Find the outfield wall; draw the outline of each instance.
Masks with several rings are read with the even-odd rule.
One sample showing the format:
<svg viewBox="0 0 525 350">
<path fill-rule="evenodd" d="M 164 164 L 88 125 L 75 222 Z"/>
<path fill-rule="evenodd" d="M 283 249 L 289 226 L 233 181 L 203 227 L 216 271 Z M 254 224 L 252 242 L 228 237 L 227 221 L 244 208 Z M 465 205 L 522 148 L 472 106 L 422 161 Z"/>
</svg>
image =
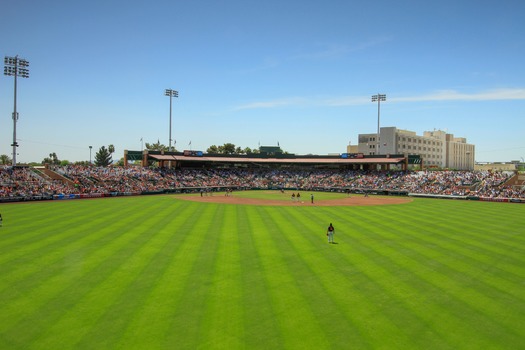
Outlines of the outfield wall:
<svg viewBox="0 0 525 350">
<path fill-rule="evenodd" d="M 452 199 L 481 201 L 492 202 L 499 202 L 520 203 L 525 203 L 525 199 L 517 198 L 494 198 L 490 197 L 472 196 L 445 195 L 429 194 L 409 193 L 408 195 L 412 197 L 428 198 L 443 199 Z"/>
</svg>

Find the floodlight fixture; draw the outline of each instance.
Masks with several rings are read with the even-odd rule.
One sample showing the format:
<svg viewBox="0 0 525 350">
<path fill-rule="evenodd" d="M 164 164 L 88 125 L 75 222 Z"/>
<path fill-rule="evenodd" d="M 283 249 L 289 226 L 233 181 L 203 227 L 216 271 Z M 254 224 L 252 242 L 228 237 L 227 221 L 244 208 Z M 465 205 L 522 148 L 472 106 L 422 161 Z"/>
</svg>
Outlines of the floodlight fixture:
<svg viewBox="0 0 525 350">
<path fill-rule="evenodd" d="M 377 102 L 378 104 L 378 110 L 377 129 L 377 143 L 376 154 L 380 154 L 380 103 L 386 101 L 386 94 L 376 94 L 371 97 L 371 101 L 373 102 Z"/>
<path fill-rule="evenodd" d="M 373 95 L 372 98 L 372 102 L 386 101 L 386 95 L 384 94 L 376 94 L 378 95 Z"/>
<path fill-rule="evenodd" d="M 170 89 L 166 89 L 165 91 L 165 95 L 167 96 L 174 97 L 178 97 L 178 91 Z"/>
<path fill-rule="evenodd" d="M 172 150 L 171 144 L 172 142 L 172 98 L 174 97 L 178 97 L 178 91 L 171 89 L 166 89 L 165 92 L 165 96 L 169 96 L 170 98 L 170 102 L 169 121 L 169 144 L 168 151 L 171 152 Z"/>
<path fill-rule="evenodd" d="M 17 77 L 25 78 L 29 78 L 29 68 L 28 70 L 29 63 L 27 60 L 19 58 L 18 56 L 13 57 L 5 56 L 4 59 L 4 75 L 14 77 L 14 111 L 12 116 L 13 120 L 13 142 L 11 145 L 13 148 L 12 165 L 16 167 L 16 156 L 17 154 L 16 149 L 18 146 L 16 135 L 16 123 L 19 116 L 17 110 Z"/>
</svg>

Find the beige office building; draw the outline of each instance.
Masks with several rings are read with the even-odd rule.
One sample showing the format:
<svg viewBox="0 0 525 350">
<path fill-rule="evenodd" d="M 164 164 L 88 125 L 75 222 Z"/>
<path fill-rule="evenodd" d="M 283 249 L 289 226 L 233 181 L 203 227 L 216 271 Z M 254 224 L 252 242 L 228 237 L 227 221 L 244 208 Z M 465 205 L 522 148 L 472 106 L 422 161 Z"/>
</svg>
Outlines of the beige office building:
<svg viewBox="0 0 525 350">
<path fill-rule="evenodd" d="M 453 134 L 449 134 L 441 130 L 427 131 L 421 136 L 412 131 L 398 129 L 395 127 L 382 127 L 380 130 L 379 141 L 376 133 L 372 134 L 359 134 L 358 152 L 367 155 L 374 155 L 403 154 L 404 156 L 415 155 L 420 155 L 423 163 L 423 167 L 432 167 L 462 170 L 474 170 L 475 146 L 467 143 L 466 138 L 456 138 Z"/>
</svg>

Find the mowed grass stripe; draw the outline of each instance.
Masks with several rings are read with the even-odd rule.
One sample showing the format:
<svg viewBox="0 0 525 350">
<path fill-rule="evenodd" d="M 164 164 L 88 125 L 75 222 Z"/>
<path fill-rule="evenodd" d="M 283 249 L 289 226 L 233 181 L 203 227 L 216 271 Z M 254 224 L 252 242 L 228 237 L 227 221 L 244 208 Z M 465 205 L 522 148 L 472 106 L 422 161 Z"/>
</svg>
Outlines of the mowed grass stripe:
<svg viewBox="0 0 525 350">
<path fill-rule="evenodd" d="M 498 239 L 501 235 L 499 231 L 493 232 L 483 229 L 487 224 L 493 221 L 488 213 L 483 211 L 470 209 L 468 205 L 485 204 L 489 203 L 469 202 L 462 201 L 456 202 L 437 200 L 424 200 L 418 199 L 419 203 L 415 206 L 399 206 L 394 209 L 397 220 L 392 222 L 393 226 L 400 221 L 400 230 L 405 228 L 407 232 L 418 232 L 424 235 L 440 237 L 435 244 L 444 244 L 448 241 L 455 245 L 463 246 L 471 252 L 471 256 L 481 257 L 491 259 L 495 256 L 505 256 L 509 259 L 517 258 L 513 261 L 517 264 L 522 264 L 522 254 L 516 254 L 515 250 L 523 250 L 514 243 L 506 243 L 511 239 L 507 236 L 504 240 Z M 465 212 L 461 211 L 462 206 L 450 212 L 449 203 L 459 203 L 464 204 Z M 391 210 L 395 207 L 381 207 L 380 212 Z M 518 205 L 510 205 L 510 208 L 525 209 Z M 472 227 L 481 226 L 480 230 L 472 230 Z M 460 227 L 463 225 L 471 226 L 465 229 Z M 491 203 L 497 205 L 501 203 Z M 471 216 L 476 213 L 476 217 Z M 373 219 L 374 223 L 378 219 Z M 382 222 L 380 225 L 386 226 Z"/>
<path fill-rule="evenodd" d="M 396 224 L 395 218 L 389 213 L 392 207 L 367 208 L 350 208 L 352 212 L 345 216 L 348 221 L 344 228 L 348 234 L 349 242 L 358 251 L 363 253 L 363 260 L 369 261 L 369 268 L 363 271 L 371 276 L 371 283 L 377 284 L 376 288 L 382 289 L 385 300 L 377 301 L 384 306 L 383 312 L 402 324 L 411 324 L 411 328 L 399 327 L 409 332 L 410 342 L 424 347 L 442 346 L 448 342 L 452 343 L 443 331 L 441 335 L 433 327 L 433 318 L 427 315 L 430 311 L 425 303 L 421 301 L 422 297 L 418 295 L 418 290 L 406 281 L 418 280 L 418 276 L 411 275 L 405 271 L 403 266 L 398 264 L 389 251 L 384 248 L 389 246 L 397 234 L 391 234 L 389 227 Z M 397 310 L 393 312 L 392 308 L 393 304 Z M 397 258 L 404 259 L 402 254 Z M 402 235 L 398 238 L 403 240 Z"/>
<path fill-rule="evenodd" d="M 440 334 L 438 329 L 433 328 L 434 319 L 428 315 L 429 311 L 418 295 L 418 290 L 405 280 L 406 275 L 402 268 L 393 261 L 389 253 L 381 248 L 381 244 L 388 244 L 388 241 L 379 241 L 376 247 L 372 237 L 376 236 L 374 232 L 380 229 L 375 219 L 380 215 L 386 223 L 390 219 L 387 212 L 382 212 L 379 207 L 369 208 L 348 208 L 349 212 L 342 216 L 340 224 L 343 237 L 338 239 L 351 246 L 351 255 L 345 256 L 346 263 L 353 266 L 357 271 L 357 275 L 353 278 L 360 281 L 359 286 L 371 302 L 379 307 L 379 313 L 386 317 L 390 323 L 395 324 L 399 334 L 384 332 L 385 336 L 398 341 L 390 346 L 397 348 L 403 348 L 415 343 L 417 347 L 434 347 L 453 346 L 445 334 Z M 375 346 L 380 346 L 382 339 L 376 336 L 375 340 L 380 342 Z"/>
<path fill-rule="evenodd" d="M 3 232 L 17 232 L 17 235 L 9 235 L 9 237 L 3 237 L 3 243 L 6 248 L 8 243 L 14 243 L 16 247 L 22 243 L 28 243 L 39 239 L 43 234 L 42 229 L 52 227 L 64 220 L 69 221 L 74 214 L 81 214 L 85 219 L 85 212 L 80 212 L 74 204 L 68 201 L 46 201 L 44 202 L 1 204 L 0 207 L 2 211 L 3 219 Z"/>
<path fill-rule="evenodd" d="M 428 268 L 428 275 L 436 274 L 436 280 L 441 275 L 443 280 L 457 287 L 458 297 L 477 312 L 485 313 L 487 318 L 496 324 L 486 324 L 484 329 L 480 330 L 481 334 L 491 333 L 495 335 L 499 329 L 502 334 L 498 334 L 498 338 L 502 339 L 504 335 L 508 335 L 512 340 L 512 334 L 515 324 L 520 322 L 521 316 L 525 310 L 522 288 L 522 279 L 501 270 L 494 271 L 493 264 L 503 257 L 494 253 L 489 261 L 482 261 L 475 256 L 467 244 L 448 244 L 446 238 L 440 237 L 436 239 L 437 235 L 419 234 L 414 230 L 408 230 L 411 239 L 404 239 L 405 254 L 423 262 Z M 453 309 L 459 314 L 464 315 L 469 313 L 461 312 L 457 304 Z M 523 276 L 524 270 L 523 263 L 515 267 L 520 268 Z M 515 307 L 509 309 L 504 306 L 511 302 Z M 482 238 L 475 237 L 475 242 L 483 242 Z M 436 240 L 432 243 L 427 243 L 432 239 Z M 393 244 L 391 249 L 397 249 Z M 519 336 L 516 332 L 513 337 Z M 442 246 L 443 241 L 446 245 Z"/>
<path fill-rule="evenodd" d="M 380 229 L 374 219 L 378 212 L 365 211 L 364 213 L 355 213 L 353 223 L 354 231 L 349 243 L 354 247 L 353 254 L 357 256 L 358 260 L 348 260 L 361 267 L 361 272 L 369 279 L 363 282 L 369 289 L 369 298 L 376 299 L 376 303 L 382 307 L 381 312 L 393 322 L 397 324 L 401 332 L 407 332 L 406 336 L 410 340 L 406 343 L 399 343 L 395 348 L 401 348 L 411 344 L 417 347 L 448 347 L 453 348 L 454 341 L 447 332 L 436 326 L 436 320 L 440 317 L 447 315 L 446 311 L 428 303 L 425 295 L 433 286 L 429 284 L 418 275 L 406 270 L 402 264 L 391 256 L 392 252 L 386 248 L 389 244 L 388 240 L 374 239 Z M 397 259 L 405 259 L 401 254 Z M 450 322 L 458 322 L 451 318 Z M 360 260 L 367 263 L 359 263 Z M 381 213 L 384 218 L 385 213 Z"/>
<path fill-rule="evenodd" d="M 248 292 L 242 282 L 241 269 L 243 262 L 240 255 L 241 235 L 245 233 L 238 231 L 238 222 L 247 219 L 238 217 L 237 206 L 228 205 L 223 207 L 222 217 L 216 217 L 215 224 L 217 231 L 217 250 L 214 268 L 210 273 L 211 277 L 210 296 L 205 302 L 207 316 L 203 320 L 199 327 L 200 333 L 198 338 L 203 340 L 199 345 L 203 348 L 218 348 L 229 349 L 242 347 L 245 337 L 243 323 L 245 309 L 242 302 L 244 293 Z"/>
<path fill-rule="evenodd" d="M 421 279 L 425 279 L 429 283 L 434 285 L 437 291 L 433 298 L 445 296 L 445 305 L 441 308 L 445 310 L 454 310 L 454 316 L 461 318 L 465 315 L 474 316 L 480 312 L 479 308 L 490 309 L 494 302 L 476 292 L 478 299 L 472 295 L 472 286 L 468 279 L 462 277 L 462 273 L 454 265 L 460 253 L 455 257 L 450 257 L 451 261 L 445 258 L 443 263 L 435 258 L 434 248 L 428 249 L 423 243 L 412 248 L 417 229 L 410 227 L 406 223 L 399 225 L 394 235 L 402 238 L 398 240 L 392 237 L 392 232 L 386 233 L 377 229 L 378 225 L 374 225 L 377 234 L 383 236 L 371 242 L 381 246 L 380 250 L 391 250 L 391 255 L 396 258 L 392 260 L 403 265 L 406 271 L 410 271 L 417 274 Z M 501 330 L 497 337 L 506 336 L 511 341 L 517 341 L 511 327 L 486 324 L 480 334 L 494 334 Z M 492 311 L 496 313 L 485 315 L 490 318 L 499 315 L 505 309 L 498 306 Z M 463 319 L 456 325 L 463 328 L 473 319 Z M 475 333 L 471 335 L 474 342 L 484 343 L 483 339 Z M 485 292 L 488 287 L 481 282 L 476 287 Z M 517 320 L 510 316 L 507 323 L 510 325 Z M 462 299 L 458 300 L 451 299 L 451 291 L 453 296 Z M 415 285 L 418 289 L 425 290 L 419 285 Z M 410 280 L 417 281 L 416 277 L 411 277 Z M 413 237 L 406 236 L 405 231 Z M 451 330 L 459 328 L 450 327 Z M 396 227 L 392 225 L 394 232 Z M 478 266 L 474 262 L 473 266 Z M 483 301 L 479 302 L 480 297 Z M 478 300 L 479 304 L 474 301 Z"/>
<path fill-rule="evenodd" d="M 123 236 L 121 231 L 105 225 L 104 229 L 99 229 L 95 227 L 91 233 L 85 233 L 76 234 L 75 229 L 75 222 L 70 222 L 64 234 L 68 238 L 63 241 L 64 246 L 44 244 L 40 250 L 34 252 L 23 259 L 14 261 L 18 265 L 14 266 L 6 264 L 8 268 L 22 272 L 22 276 L 7 274 L 6 284 L 2 283 L 0 296 L 6 302 L 6 306 L 0 316 L 0 331 L 4 324 L 3 317 L 9 318 L 12 322 L 24 316 L 18 311 L 27 308 L 30 312 L 32 303 L 35 303 L 35 308 L 39 307 L 37 303 L 43 301 L 46 289 L 49 293 L 48 297 L 52 299 L 54 290 L 77 282 L 77 278 L 82 277 L 84 273 L 89 271 L 87 263 L 90 252 L 96 255 L 95 264 L 100 265 L 100 247 L 106 244 L 107 235 Z M 22 299 L 19 290 L 24 290 L 26 294 Z M 40 297 L 31 297 L 33 292 Z M 43 239 L 43 243 L 48 243 L 47 239 Z M 80 246 L 75 244 L 80 240 Z M 7 268 L 4 264 L 1 268 Z M 63 234 L 55 234 L 61 236 Z"/>
<path fill-rule="evenodd" d="M 170 333 L 166 338 L 166 342 L 162 347 L 172 347 L 176 345 L 181 348 L 189 348 L 207 340 L 201 338 L 201 329 L 210 311 L 208 301 L 212 297 L 215 266 L 217 259 L 221 223 L 226 207 L 222 205 L 212 204 L 213 215 L 199 217 L 194 226 L 197 231 L 189 230 L 196 241 L 193 251 L 194 261 L 190 273 L 190 277 L 186 282 L 181 295 L 174 307 L 173 311 L 178 311 L 173 316 Z"/>
<path fill-rule="evenodd" d="M 84 325 L 90 325 L 74 336 L 78 339 L 77 348 L 88 348 L 93 346 L 95 339 L 97 348 L 113 349 L 120 342 L 125 331 L 144 302 L 156 287 L 172 261 L 172 254 L 185 239 L 185 235 L 179 234 L 173 230 L 177 215 L 191 217 L 197 208 L 188 203 L 174 205 L 165 202 L 166 210 L 158 213 L 160 225 L 155 225 L 152 229 L 156 231 L 149 242 L 135 252 L 128 263 L 119 268 L 83 301 L 87 310 L 93 309 L 93 315 L 83 317 Z M 49 337 L 50 348 L 53 348 L 52 343 L 53 337 Z M 63 318 L 63 322 L 67 324 L 67 318 Z M 96 309 L 89 306 L 97 305 Z"/>
<path fill-rule="evenodd" d="M 157 237 L 150 242 L 148 249 L 152 251 L 142 259 L 136 253 L 134 259 L 141 263 L 136 265 L 137 274 L 133 281 L 126 287 L 115 301 L 105 311 L 103 315 L 79 341 L 79 347 L 88 347 L 93 343 L 93 339 L 97 339 L 97 348 L 115 348 L 123 340 L 123 336 L 135 321 L 138 315 L 142 315 L 146 303 L 158 289 L 169 289 L 170 284 L 174 280 L 168 276 L 172 267 L 174 254 L 185 242 L 187 235 L 178 230 L 178 226 L 186 226 L 182 219 L 191 217 L 197 213 L 199 208 L 191 203 L 179 203 L 164 203 L 171 208 L 165 218 L 163 226 L 153 228 L 159 231 Z M 152 318 L 151 322 L 159 320 Z M 158 310 L 163 309 L 159 304 Z M 157 298 L 157 302 L 164 302 Z M 153 315 L 148 314 L 151 318 Z"/>
<path fill-rule="evenodd" d="M 166 233 L 166 225 L 170 222 L 162 219 L 172 213 L 172 208 L 165 207 L 157 211 L 158 222 L 151 231 L 143 234 L 149 236 L 142 244 L 135 246 L 123 255 L 127 255 L 124 262 L 113 267 L 111 273 L 94 285 L 72 305 L 68 309 L 60 318 L 56 320 L 50 329 L 35 342 L 46 348 L 54 348 L 60 345 L 55 342 L 60 337 L 74 339 L 80 342 L 84 339 L 92 344 L 94 333 L 104 333 L 100 340 L 106 342 L 111 335 L 107 328 L 113 328 L 120 323 L 126 321 L 126 313 L 122 301 L 129 307 L 133 306 L 132 300 L 138 301 L 143 297 L 143 293 L 147 293 L 151 284 L 156 280 L 158 263 L 162 264 L 161 254 L 164 250 L 170 235 Z M 94 327 L 99 332 L 93 332 Z M 129 226 L 129 222 L 124 225 Z"/>
<path fill-rule="evenodd" d="M 76 262 L 80 264 L 81 274 L 69 274 L 69 270 L 60 273 L 43 280 L 18 298 L 11 301 L 1 316 L 8 318 L 10 322 L 0 322 L 0 326 L 8 324 L 12 327 L 6 329 L 1 328 L 2 334 L 5 330 L 10 339 L 16 339 L 15 344 L 21 340 L 31 343 L 36 339 L 61 317 L 84 296 L 101 283 L 131 256 L 133 250 L 138 249 L 150 239 L 150 235 L 146 234 L 143 230 L 133 230 L 126 234 L 120 234 L 111 241 L 102 240 L 97 242 L 98 249 L 94 250 L 91 256 L 86 255 Z M 102 234 L 126 231 L 125 227 L 130 225 L 127 221 L 120 221 L 101 228 Z M 141 224 L 147 230 L 156 224 L 156 216 L 152 216 Z M 66 265 L 68 270 L 72 267 Z M 51 250 L 48 254 L 54 254 Z"/>
<path fill-rule="evenodd" d="M 409 223 L 401 224 L 394 228 L 398 234 L 405 233 L 410 236 L 410 240 L 405 239 L 403 243 L 416 253 L 421 253 L 426 255 L 429 264 L 443 264 L 452 270 L 446 273 L 450 276 L 455 276 L 465 284 L 482 284 L 484 289 L 491 295 L 503 296 L 507 299 L 514 298 L 521 304 L 525 306 L 525 298 L 521 286 L 523 278 L 523 262 L 511 257 L 507 254 L 494 252 L 484 248 L 492 244 L 483 240 L 487 233 L 481 232 L 470 239 L 466 239 L 458 233 L 459 230 L 444 231 L 433 227 L 428 227 L 418 232 L 417 228 L 420 222 L 405 221 Z M 513 269 L 508 269 L 501 265 L 503 261 L 507 267 L 510 263 Z M 401 213 L 397 213 L 400 218 L 407 218 Z M 499 233 L 492 233 L 489 235 L 496 235 Z"/>
<path fill-rule="evenodd" d="M 104 203 L 100 200 L 94 200 L 87 203 L 67 203 L 63 202 L 57 203 L 33 203 L 34 207 L 25 205 L 19 207 L 15 205 L 8 207 L 10 210 L 14 206 L 20 210 L 13 212 L 21 219 L 11 218 L 9 227 L 2 227 L 1 249 L 12 253 L 0 256 L 0 266 L 3 267 L 11 261 L 15 266 L 26 261 L 31 261 L 43 251 L 52 251 L 57 247 L 62 247 L 65 241 L 71 242 L 96 232 L 97 227 L 102 226 L 130 215 L 133 209 L 113 211 L 104 210 L 115 203 Z M 47 213 L 47 222 L 37 222 L 37 227 L 31 216 L 35 213 L 35 209 Z M 93 217 L 86 217 L 86 211 L 92 213 Z M 11 210 L 7 213 L 3 213 L 4 216 L 11 215 Z M 68 204 L 73 205 L 68 208 Z"/>
<path fill-rule="evenodd" d="M 525 243 L 525 237 L 522 229 L 524 220 L 525 206 L 514 204 L 493 203 L 462 201 L 444 201 L 424 200 L 420 199 L 417 206 L 418 212 L 412 215 L 412 220 L 420 222 L 420 231 L 428 228 L 455 236 L 459 240 L 463 239 L 475 249 L 477 245 L 478 239 L 482 238 L 491 244 L 480 243 L 479 248 L 488 249 L 492 252 L 503 253 L 518 249 L 520 253 L 513 255 L 519 259 L 525 251 L 523 246 L 517 246 L 515 242 Z"/>
<path fill-rule="evenodd" d="M 345 240 L 337 237 L 336 244 L 328 244 L 325 233 L 328 225 L 326 218 L 334 218 L 334 212 L 339 212 L 342 208 L 331 208 L 298 210 L 294 208 L 287 208 L 278 212 L 286 220 L 303 234 L 293 234 L 285 235 L 288 245 L 287 249 L 293 252 L 292 256 L 296 258 L 293 264 L 293 270 L 298 272 L 298 284 L 310 302 L 309 306 L 315 313 L 323 330 L 329 340 L 331 348 L 344 348 L 350 346 L 357 348 L 377 347 L 377 332 L 388 334 L 390 344 L 407 343 L 408 340 L 396 323 L 386 317 L 378 306 L 370 301 L 370 293 L 376 292 L 366 287 L 367 282 L 355 264 L 349 264 L 348 261 L 352 255 L 351 246 L 345 244 Z M 323 218 L 323 226 L 319 225 Z M 334 319 L 340 320 L 334 323 Z"/>
<path fill-rule="evenodd" d="M 347 249 L 337 251 L 340 255 L 340 265 L 348 267 L 352 272 L 351 277 L 355 284 L 355 289 L 375 308 L 373 317 L 382 320 L 377 325 L 373 325 L 373 331 L 374 347 L 388 346 L 394 348 L 404 348 L 412 344 L 425 344 L 426 347 L 442 346 L 447 342 L 433 339 L 422 341 L 418 340 L 422 334 L 437 336 L 427 325 L 428 321 L 417 312 L 412 311 L 407 300 L 413 296 L 410 287 L 397 281 L 400 273 L 387 264 L 389 257 L 382 252 L 378 252 L 371 248 L 367 241 L 377 226 L 371 222 L 379 215 L 388 220 L 380 210 L 387 207 L 349 207 L 345 208 L 329 208 L 329 213 L 336 226 L 336 241 Z"/>
<path fill-rule="evenodd" d="M 407 226 L 398 227 L 404 231 L 411 234 L 412 240 L 418 240 L 423 245 L 433 247 L 433 259 L 445 256 L 451 265 L 456 265 L 455 267 L 464 271 L 468 270 L 470 275 L 480 277 L 489 272 L 493 277 L 485 281 L 494 288 L 506 293 L 510 293 L 516 298 L 525 300 L 520 286 L 523 276 L 523 255 L 516 256 L 515 251 L 520 247 L 515 243 L 503 249 L 495 249 L 493 237 L 505 235 L 506 233 L 486 229 L 484 222 L 490 222 L 492 217 L 487 217 L 486 213 L 475 210 L 476 217 L 471 217 L 467 214 L 460 212 L 456 220 L 450 222 L 451 227 L 447 230 L 431 225 L 424 225 L 425 222 L 429 223 L 430 217 L 418 214 L 418 220 L 409 220 L 408 215 L 398 211 L 398 216 L 406 218 Z M 473 231 L 457 227 L 468 222 L 480 223 L 481 229 Z M 519 205 L 511 207 L 504 212 L 513 212 L 509 209 L 520 209 Z M 465 206 L 467 213 L 473 214 L 468 206 Z M 504 207 L 496 206 L 497 210 Z M 516 218 L 516 213 L 512 214 Z M 519 224 L 519 219 L 515 221 Z"/>
<path fill-rule="evenodd" d="M 238 217 L 237 227 L 240 240 L 241 276 L 243 288 L 242 301 L 244 308 L 243 319 L 245 339 L 243 349 L 262 349 L 266 348 L 277 349 L 284 349 L 284 343 L 279 325 L 277 321 L 272 299 L 272 295 L 267 282 L 267 274 L 273 272 L 265 270 L 266 262 L 265 256 L 269 253 L 264 248 L 265 243 L 263 238 L 267 235 L 263 220 L 255 206 L 236 206 Z"/>
<path fill-rule="evenodd" d="M 309 306 L 309 302 L 297 284 L 297 280 L 292 266 L 290 266 L 291 252 L 284 250 L 283 242 L 285 242 L 283 235 L 293 232 L 293 227 L 282 222 L 275 221 L 275 214 L 279 209 L 272 207 L 256 207 L 257 215 L 260 219 L 260 229 L 256 231 L 256 245 L 258 250 L 265 281 L 270 297 L 271 306 L 273 313 L 273 318 L 265 322 L 277 322 L 278 336 L 284 348 L 297 348 L 303 346 L 306 338 L 311 348 L 326 348 L 329 343 L 315 315 Z"/>
<path fill-rule="evenodd" d="M 482 329 L 476 329 L 472 323 L 472 315 L 479 312 L 474 300 L 480 300 L 480 295 L 473 299 L 472 303 L 468 303 L 468 298 L 475 297 L 463 282 L 450 276 L 459 272 L 455 271 L 447 271 L 434 260 L 430 260 L 427 256 L 412 251 L 407 254 L 408 248 L 400 244 L 391 243 L 383 246 L 378 239 L 376 251 L 383 256 L 391 257 L 385 263 L 386 268 L 395 273 L 407 275 L 413 286 L 414 291 L 419 291 L 419 295 L 407 302 L 412 305 L 416 301 L 421 300 L 425 302 L 406 308 L 418 313 L 420 317 L 426 318 L 426 324 L 430 327 L 444 340 L 451 337 L 455 334 L 452 330 L 465 329 L 460 339 L 450 339 L 450 344 L 458 344 L 462 342 L 480 345 L 487 344 L 487 340 L 476 334 L 486 334 L 487 330 L 493 333 L 499 333 L 500 336 L 507 335 L 507 331 L 497 324 L 492 322 Z M 438 315 L 441 317 L 446 316 L 448 323 L 440 323 L 435 321 Z M 464 336 L 466 332 L 470 332 L 470 338 Z M 375 246 L 376 242 L 372 242 L 371 247 Z M 431 261 L 431 266 L 427 266 L 429 261 Z M 486 303 L 479 303 L 484 305 L 486 308 Z M 470 315 L 466 319 L 464 315 Z M 465 328 L 466 323 L 470 326 Z M 376 262 L 380 258 L 375 258 Z"/>
<path fill-rule="evenodd" d="M 81 274 L 80 267 L 84 256 L 89 255 L 94 249 L 98 249 L 99 245 L 115 236 L 124 234 L 126 231 L 117 231 L 109 232 L 103 229 L 107 225 L 118 220 L 118 213 L 125 217 L 129 217 L 135 209 L 127 207 L 125 212 L 112 212 L 115 216 L 106 217 L 102 212 L 94 220 L 87 223 L 82 214 L 83 210 L 74 213 L 69 222 L 59 221 L 54 224 L 42 229 L 41 241 L 36 241 L 28 248 L 25 242 L 21 242 L 22 249 L 16 249 L 11 258 L 7 258 L 0 266 L 0 272 L 7 283 L 0 287 L 0 297 L 2 292 L 2 287 L 8 287 L 15 292 L 21 288 L 29 289 L 38 284 L 47 277 L 65 273 L 64 268 L 69 275 Z M 157 207 L 152 207 L 150 214 L 156 213 Z M 2 246 L 2 250 L 8 251 L 11 247 Z M 25 229 L 21 226 L 18 231 Z"/>
<path fill-rule="evenodd" d="M 89 258 L 84 259 L 84 261 L 87 275 L 81 275 L 82 278 L 77 279 L 78 275 L 71 276 L 68 272 L 59 274 L 50 280 L 42 281 L 38 287 L 30 291 L 29 295 L 25 295 L 21 302 L 36 301 L 40 303 L 34 306 L 39 309 L 31 315 L 32 305 L 22 305 L 21 310 L 26 311 L 17 313 L 17 316 L 22 315 L 26 316 L 29 320 L 34 319 L 42 322 L 42 327 L 19 327 L 26 337 L 37 329 L 45 329 L 52 321 L 59 317 L 61 312 L 69 306 L 67 305 L 73 305 L 75 297 L 91 283 L 89 282 L 104 274 L 96 274 L 90 275 Z M 97 254 L 93 264 L 99 268 L 103 259 L 99 259 L 100 255 Z M 12 306 L 17 304 L 15 303 L 9 305 Z M 49 306 L 50 303 L 55 307 Z M 14 312 L 17 312 L 16 307 Z M 107 228 L 111 231 L 113 229 Z"/>
<path fill-rule="evenodd" d="M 166 251 L 167 255 L 162 272 L 152 284 L 141 300 L 136 304 L 114 348 L 134 349 L 153 348 L 171 348 L 177 345 L 183 348 L 195 341 L 199 320 L 194 318 L 205 313 L 203 300 L 207 287 L 202 281 L 208 274 L 201 255 L 213 254 L 213 246 L 207 244 L 215 234 L 213 227 L 213 221 L 221 207 L 214 205 L 207 206 L 192 202 L 190 212 L 174 213 L 174 218 L 171 235 L 178 238 L 169 245 L 173 252 Z"/>
<path fill-rule="evenodd" d="M 316 320 L 317 334 L 311 335 L 318 337 L 327 347 L 342 343 L 355 345 L 362 341 L 362 337 L 353 337 L 356 328 L 346 326 L 352 323 L 350 319 L 344 320 L 349 316 L 347 308 L 341 308 L 337 297 L 332 294 L 331 284 L 341 282 L 340 289 L 347 289 L 343 286 L 348 283 L 343 279 L 339 279 L 333 273 L 333 265 L 324 251 L 327 247 L 326 242 L 320 233 L 317 237 L 312 233 L 319 232 L 315 226 L 309 227 L 300 219 L 294 218 L 294 214 L 300 209 L 296 207 L 285 207 L 268 211 L 272 218 L 271 222 L 276 226 L 274 230 L 280 233 L 275 242 L 290 273 L 301 299 L 305 301 L 305 305 Z M 334 318 L 340 320 L 336 325 L 333 321 Z M 353 339 L 349 343 L 348 339 Z"/>
</svg>

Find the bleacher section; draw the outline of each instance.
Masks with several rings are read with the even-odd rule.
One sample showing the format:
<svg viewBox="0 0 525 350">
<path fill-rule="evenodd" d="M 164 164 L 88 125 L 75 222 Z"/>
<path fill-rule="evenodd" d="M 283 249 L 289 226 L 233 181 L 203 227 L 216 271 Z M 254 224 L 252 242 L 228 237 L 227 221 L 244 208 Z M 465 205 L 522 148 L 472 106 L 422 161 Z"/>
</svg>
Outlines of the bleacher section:
<svg viewBox="0 0 525 350">
<path fill-rule="evenodd" d="M 237 168 L 221 169 L 177 169 L 130 167 L 95 167 L 71 165 L 48 169 L 18 168 L 4 167 L 0 168 L 0 197 L 4 200 L 21 200 L 95 197 L 106 196 L 205 191 L 223 191 L 227 189 L 241 190 L 246 189 L 271 189 L 350 192 L 358 193 L 363 192 L 391 195 L 407 195 L 448 196 L 470 198 L 500 198 L 525 200 L 524 175 L 516 175 L 510 172 L 466 171 L 370 171 L 339 169 L 260 169 Z"/>
</svg>

